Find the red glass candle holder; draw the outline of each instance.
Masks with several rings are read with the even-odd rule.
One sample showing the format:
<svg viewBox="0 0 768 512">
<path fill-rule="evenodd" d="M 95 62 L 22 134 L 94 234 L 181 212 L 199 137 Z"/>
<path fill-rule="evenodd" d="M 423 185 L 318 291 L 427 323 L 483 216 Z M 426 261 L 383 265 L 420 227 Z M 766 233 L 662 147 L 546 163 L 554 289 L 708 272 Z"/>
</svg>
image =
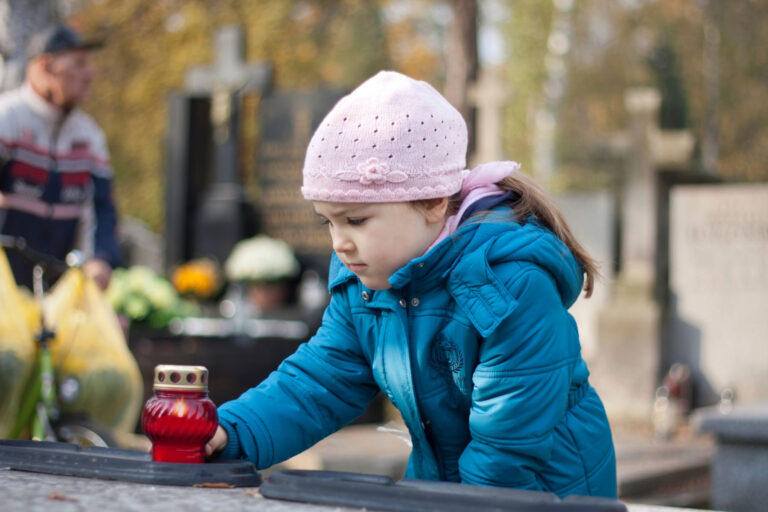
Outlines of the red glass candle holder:
<svg viewBox="0 0 768 512">
<path fill-rule="evenodd" d="M 156 365 L 155 369 L 154 396 L 147 401 L 142 412 L 141 421 L 143 430 L 152 443 L 152 457 L 155 462 L 203 463 L 205 458 L 204 447 L 214 434 L 218 424 L 218 418 L 215 405 L 208 397 L 208 370 L 201 366 Z"/>
</svg>

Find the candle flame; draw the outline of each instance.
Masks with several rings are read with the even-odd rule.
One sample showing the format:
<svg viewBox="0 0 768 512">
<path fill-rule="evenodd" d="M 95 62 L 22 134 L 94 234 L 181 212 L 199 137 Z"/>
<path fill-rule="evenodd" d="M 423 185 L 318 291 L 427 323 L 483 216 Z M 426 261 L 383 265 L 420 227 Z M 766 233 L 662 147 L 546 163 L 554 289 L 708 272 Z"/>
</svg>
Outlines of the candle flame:
<svg viewBox="0 0 768 512">
<path fill-rule="evenodd" d="M 173 407 L 172 414 L 182 418 L 185 417 L 188 409 L 188 407 L 183 398 L 177 400 Z"/>
</svg>

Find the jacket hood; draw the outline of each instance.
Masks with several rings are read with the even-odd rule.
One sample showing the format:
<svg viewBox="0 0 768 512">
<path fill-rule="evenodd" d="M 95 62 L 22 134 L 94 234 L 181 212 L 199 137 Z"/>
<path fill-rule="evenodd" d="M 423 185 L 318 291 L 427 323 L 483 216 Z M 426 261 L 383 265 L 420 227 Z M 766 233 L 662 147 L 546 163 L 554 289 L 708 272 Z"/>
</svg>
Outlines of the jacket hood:
<svg viewBox="0 0 768 512">
<path fill-rule="evenodd" d="M 453 271 L 460 272 L 462 282 L 472 285 L 480 285 L 489 279 L 488 270 L 495 265 L 514 262 L 529 263 L 542 268 L 553 278 L 565 307 L 569 307 L 576 301 L 583 287 L 583 270 L 565 244 L 549 230 L 532 218 L 522 225 L 512 219 L 513 213 L 506 207 L 499 207 L 480 219 L 465 222 L 457 232 L 443 241 L 423 256 L 414 259 L 390 277 L 389 281 L 394 289 L 405 288 L 415 277 L 424 280 L 445 280 Z M 329 290 L 357 277 L 345 267 L 334 253 L 332 257 L 329 273 Z"/>
</svg>

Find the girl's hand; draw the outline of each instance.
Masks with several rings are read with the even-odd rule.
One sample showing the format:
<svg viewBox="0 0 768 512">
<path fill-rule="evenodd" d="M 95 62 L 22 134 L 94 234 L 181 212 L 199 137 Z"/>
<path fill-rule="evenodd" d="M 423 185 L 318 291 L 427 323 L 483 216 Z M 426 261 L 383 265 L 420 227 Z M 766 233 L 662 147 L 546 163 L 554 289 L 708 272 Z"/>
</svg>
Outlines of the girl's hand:
<svg viewBox="0 0 768 512">
<path fill-rule="evenodd" d="M 205 445 L 205 454 L 207 458 L 210 458 L 225 448 L 228 442 L 228 436 L 225 429 L 218 425 L 216 432 L 209 442 Z"/>
<path fill-rule="evenodd" d="M 106 261 L 99 259 L 91 259 L 83 264 L 82 269 L 85 274 L 94 280 L 101 290 L 105 291 L 108 287 L 111 277 L 112 270 L 110 266 Z"/>
</svg>

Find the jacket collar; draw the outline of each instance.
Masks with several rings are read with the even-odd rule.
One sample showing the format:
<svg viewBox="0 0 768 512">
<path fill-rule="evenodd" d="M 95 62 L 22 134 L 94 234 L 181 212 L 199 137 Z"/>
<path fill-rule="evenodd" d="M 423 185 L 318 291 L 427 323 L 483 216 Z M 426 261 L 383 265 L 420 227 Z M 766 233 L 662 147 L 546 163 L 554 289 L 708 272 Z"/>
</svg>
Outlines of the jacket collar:
<svg viewBox="0 0 768 512">
<path fill-rule="evenodd" d="M 329 269 L 328 288 L 329 292 L 332 292 L 334 288 L 348 281 L 357 279 L 356 275 L 344 266 L 335 252 L 332 252 Z"/>
<path fill-rule="evenodd" d="M 389 281 L 394 289 L 404 289 L 415 280 L 419 280 L 426 287 L 432 281 L 445 280 L 455 297 L 466 292 L 462 287 L 475 290 L 476 297 L 504 296 L 505 287 L 491 271 L 492 265 L 514 261 L 529 263 L 539 266 L 553 277 L 565 307 L 570 307 L 578 297 L 583 285 L 583 273 L 581 267 L 561 240 L 533 219 L 523 224 L 510 220 L 510 209 L 500 206 L 479 222 L 468 221 L 452 236 L 444 240 L 425 254 L 413 260 L 390 277 Z M 331 259 L 329 275 L 329 291 L 346 282 L 358 279 L 355 275 L 345 267 L 334 253 Z M 477 300 L 477 307 L 489 306 L 488 310 L 477 314 L 489 313 L 493 316 L 510 312 L 498 310 L 484 300 Z"/>
<path fill-rule="evenodd" d="M 23 99 L 29 104 L 30 108 L 47 121 L 53 123 L 61 119 L 65 114 L 63 110 L 48 102 L 33 89 L 29 83 L 24 83 L 20 93 Z"/>
</svg>

